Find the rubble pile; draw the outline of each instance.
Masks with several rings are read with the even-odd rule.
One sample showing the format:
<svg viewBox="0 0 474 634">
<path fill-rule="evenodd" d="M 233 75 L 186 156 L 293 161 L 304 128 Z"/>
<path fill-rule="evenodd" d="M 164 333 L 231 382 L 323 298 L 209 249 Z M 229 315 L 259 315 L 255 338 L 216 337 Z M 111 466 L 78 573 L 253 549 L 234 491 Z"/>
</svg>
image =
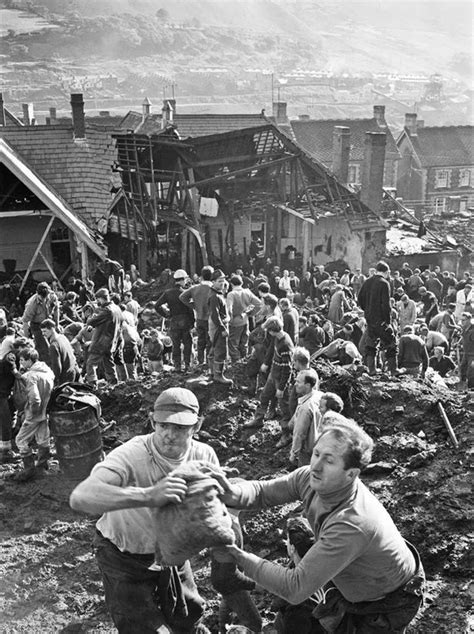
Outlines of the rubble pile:
<svg viewBox="0 0 474 634">
<path fill-rule="evenodd" d="M 472 445 L 472 404 L 454 390 L 438 389 L 407 377 L 394 379 L 369 377 L 318 361 L 322 390 L 339 392 L 346 403 L 346 413 L 359 422 L 377 441 L 373 462 L 362 476 L 364 481 L 386 506 L 406 539 L 413 542 L 420 551 L 428 577 L 428 598 L 426 606 L 409 632 L 420 634 L 439 632 L 457 634 L 467 630 L 473 588 L 470 584 L 472 527 L 468 462 Z M 73 484 L 64 482 L 54 461 L 50 473 L 42 480 L 20 485 L 5 480 L 1 482 L 3 531 L 8 536 L 1 566 L 5 578 L 4 591 L 6 622 L 10 631 L 113 632 L 112 627 L 104 606 L 99 574 L 90 552 L 94 520 L 74 513 L 69 509 L 67 499 Z M 262 429 L 244 431 L 241 424 L 253 416 L 258 401 L 242 391 L 209 384 L 203 378 L 169 374 L 159 378 L 150 377 L 140 382 L 130 382 L 101 393 L 104 445 L 108 450 L 135 435 L 150 431 L 148 416 L 157 395 L 165 388 L 185 384 L 197 394 L 204 422 L 197 437 L 214 447 L 223 465 L 232 469 L 232 475 L 248 478 L 266 478 L 289 471 L 288 447 L 276 451 L 279 429 L 278 421 L 267 421 Z M 287 518 L 295 513 L 296 503 L 258 513 L 247 511 L 240 514 L 246 548 L 272 560 L 285 562 L 286 552 L 282 537 Z M 217 632 L 218 596 L 211 590 L 209 557 L 202 553 L 192 561 L 196 580 L 208 602 L 205 625 Z M 274 614 L 271 595 L 264 593 L 256 596 L 264 624 L 273 621 Z M 437 407 L 438 401 L 443 403 L 459 443 L 458 449 L 452 443 Z M 232 368 L 237 386 L 246 384 L 245 367 L 239 364 Z"/>
</svg>

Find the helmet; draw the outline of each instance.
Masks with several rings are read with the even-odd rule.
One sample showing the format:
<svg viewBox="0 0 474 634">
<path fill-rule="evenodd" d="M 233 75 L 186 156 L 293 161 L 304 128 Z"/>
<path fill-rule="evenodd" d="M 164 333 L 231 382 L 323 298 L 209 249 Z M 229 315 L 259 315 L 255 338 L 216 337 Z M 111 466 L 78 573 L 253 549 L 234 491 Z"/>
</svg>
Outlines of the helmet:
<svg viewBox="0 0 474 634">
<path fill-rule="evenodd" d="M 185 270 L 181 269 L 179 269 L 175 271 L 173 275 L 173 279 L 178 280 L 186 279 L 188 276 L 188 275 Z"/>
</svg>

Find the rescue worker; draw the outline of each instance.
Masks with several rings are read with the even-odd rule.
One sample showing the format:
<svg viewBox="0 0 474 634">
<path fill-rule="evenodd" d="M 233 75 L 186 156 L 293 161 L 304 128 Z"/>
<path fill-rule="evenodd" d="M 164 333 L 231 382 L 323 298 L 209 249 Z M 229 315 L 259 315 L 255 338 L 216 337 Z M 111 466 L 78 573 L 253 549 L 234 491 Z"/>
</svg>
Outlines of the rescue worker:
<svg viewBox="0 0 474 634">
<path fill-rule="evenodd" d="M 172 354 L 175 371 L 180 372 L 183 370 L 182 364 L 184 360 L 184 372 L 188 372 L 191 366 L 192 346 L 192 338 L 191 331 L 194 326 L 194 317 L 193 310 L 182 302 L 180 298 L 189 275 L 182 269 L 178 269 L 173 273 L 174 286 L 165 290 L 157 300 L 154 305 L 156 311 L 163 316 L 170 319 L 169 333 L 171 338 L 173 347 Z"/>
<path fill-rule="evenodd" d="M 97 368 L 102 365 L 106 380 L 113 385 L 118 383 L 116 367 L 113 359 L 121 333 L 121 327 L 123 319 L 120 307 L 111 301 L 108 289 L 100 288 L 95 295 L 98 307 L 96 312 L 88 318 L 86 324 L 93 329 L 91 341 L 88 347 L 86 366 L 86 380 L 92 387 L 96 388 L 98 383 Z"/>
<path fill-rule="evenodd" d="M 52 369 L 55 376 L 55 384 L 60 385 L 67 382 L 73 382 L 79 380 L 80 374 L 73 348 L 70 342 L 65 335 L 57 332 L 53 320 L 47 319 L 41 323 L 41 331 L 49 345 L 49 367 Z"/>
<path fill-rule="evenodd" d="M 365 342 L 366 357 L 366 364 L 371 375 L 376 373 L 376 356 L 378 343 L 384 350 L 388 369 L 391 374 L 396 374 L 397 343 L 394 332 L 390 322 L 391 314 L 389 277 L 390 273 L 389 267 L 385 262 L 381 261 L 376 264 L 375 274 L 363 283 L 358 296 L 358 303 L 364 311 L 367 326 Z"/>
<path fill-rule="evenodd" d="M 211 293 L 208 301 L 209 313 L 209 335 L 211 346 L 209 357 L 211 361 L 211 375 L 214 381 L 226 385 L 233 386 L 233 380 L 225 377 L 223 373 L 228 354 L 229 316 L 224 294 L 227 283 L 224 273 L 221 269 L 216 269 L 212 275 L 212 282 Z"/>
<path fill-rule="evenodd" d="M 41 331 L 41 323 L 46 319 L 52 319 L 57 328 L 59 325 L 59 318 L 60 314 L 59 303 L 57 296 L 52 290 L 47 282 L 40 282 L 37 286 L 36 293 L 29 298 L 26 304 L 22 318 L 23 323 L 24 337 L 32 336 L 35 342 L 35 347 L 39 354 L 39 361 L 49 362 L 48 344 Z"/>
<path fill-rule="evenodd" d="M 222 475 L 220 481 L 226 492 L 222 498 L 229 507 L 257 509 L 299 501 L 303 501 L 304 513 L 314 533 L 315 543 L 292 570 L 246 552 L 234 545 L 213 549 L 213 556 L 222 561 L 234 561 L 246 575 L 270 592 L 295 605 L 312 596 L 317 605 L 313 613 L 326 632 L 350 632 L 354 634 L 385 633 L 402 633 L 415 616 L 422 603 L 425 583 L 423 567 L 416 549 L 404 540 L 387 511 L 359 478 L 360 473 L 371 461 L 373 441 L 357 424 L 342 417 L 343 422 L 325 427 L 315 445 L 309 465 L 272 480 L 230 482 Z"/>
<path fill-rule="evenodd" d="M 197 590 L 189 561 L 180 566 L 150 568 L 155 559 L 155 539 L 153 513 L 165 505 L 179 503 L 184 499 L 187 489 L 186 480 L 169 474 L 172 470 L 189 461 L 200 460 L 219 467 L 218 458 L 212 448 L 192 438 L 200 428 L 199 403 L 191 390 L 175 387 L 163 391 L 156 400 L 151 418 L 154 429 L 150 434 L 136 436 L 108 454 L 105 459 L 94 467 L 89 477 L 75 488 L 70 497 L 71 508 L 91 514 L 103 514 L 97 523 L 94 544 L 96 559 L 102 575 L 105 592 L 105 600 L 115 626 L 120 634 L 161 632 L 168 634 L 172 632 L 191 633 L 202 615 L 204 602 Z"/>
</svg>

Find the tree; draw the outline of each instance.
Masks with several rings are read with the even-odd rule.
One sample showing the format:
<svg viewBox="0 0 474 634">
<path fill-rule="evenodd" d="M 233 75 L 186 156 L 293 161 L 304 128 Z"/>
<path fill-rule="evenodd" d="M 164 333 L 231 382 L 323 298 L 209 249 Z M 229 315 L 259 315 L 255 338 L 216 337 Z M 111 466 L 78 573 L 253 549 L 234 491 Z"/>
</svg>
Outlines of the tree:
<svg viewBox="0 0 474 634">
<path fill-rule="evenodd" d="M 169 12 L 165 9 L 164 8 L 160 8 L 156 13 L 156 17 L 164 22 L 168 22 L 170 18 Z"/>
</svg>

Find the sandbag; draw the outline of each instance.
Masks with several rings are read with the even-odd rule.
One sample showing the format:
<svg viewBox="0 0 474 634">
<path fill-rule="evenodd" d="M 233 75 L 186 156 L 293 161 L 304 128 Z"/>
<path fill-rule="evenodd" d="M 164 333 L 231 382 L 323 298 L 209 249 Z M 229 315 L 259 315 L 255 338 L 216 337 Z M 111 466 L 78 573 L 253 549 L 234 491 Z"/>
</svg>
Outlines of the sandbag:
<svg viewBox="0 0 474 634">
<path fill-rule="evenodd" d="M 188 486 L 187 493 L 183 501 L 178 504 L 171 503 L 152 511 L 155 524 L 156 537 L 155 552 L 155 564 L 162 565 L 181 565 L 188 559 L 205 548 L 234 544 L 235 536 L 232 526 L 232 519 L 224 504 L 220 500 L 219 495 L 222 491 L 219 483 L 205 471 L 206 463 L 195 461 L 191 461 L 174 470 L 170 474 L 184 479 Z"/>
</svg>

